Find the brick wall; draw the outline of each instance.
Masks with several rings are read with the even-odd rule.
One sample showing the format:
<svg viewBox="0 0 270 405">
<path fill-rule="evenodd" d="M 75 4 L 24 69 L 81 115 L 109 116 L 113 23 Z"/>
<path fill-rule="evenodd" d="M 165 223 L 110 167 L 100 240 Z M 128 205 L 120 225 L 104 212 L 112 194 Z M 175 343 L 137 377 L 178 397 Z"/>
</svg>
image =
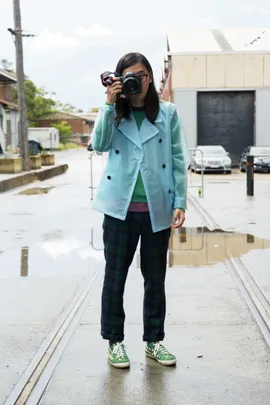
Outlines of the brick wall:
<svg viewBox="0 0 270 405">
<path fill-rule="evenodd" d="M 2 99 L 9 102 L 12 102 L 12 86 L 13 85 L 7 84 L 0 83 L 0 99 Z"/>
<path fill-rule="evenodd" d="M 75 134 L 89 134 L 90 132 L 90 130 L 87 124 L 84 124 L 84 120 L 82 119 L 67 119 L 63 120 L 39 120 L 38 122 L 38 126 L 41 127 L 49 127 L 53 124 L 61 124 L 63 121 L 68 122 L 72 129 L 72 133 Z"/>
</svg>

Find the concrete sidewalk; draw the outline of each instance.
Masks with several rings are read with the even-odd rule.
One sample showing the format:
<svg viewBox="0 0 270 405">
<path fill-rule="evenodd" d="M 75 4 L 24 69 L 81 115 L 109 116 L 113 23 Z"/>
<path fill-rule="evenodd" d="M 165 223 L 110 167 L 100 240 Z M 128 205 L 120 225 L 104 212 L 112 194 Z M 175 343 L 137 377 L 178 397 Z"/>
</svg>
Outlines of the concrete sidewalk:
<svg viewBox="0 0 270 405">
<path fill-rule="evenodd" d="M 44 167 L 38 170 L 33 170 L 30 172 L 24 172 L 19 174 L 11 175 L 0 175 L 0 193 L 3 193 L 12 189 L 16 188 L 32 183 L 36 181 L 43 181 L 48 179 L 65 173 L 68 169 L 68 164 L 59 164 L 52 166 L 48 167 Z"/>
<path fill-rule="evenodd" d="M 78 153 L 86 152 L 81 149 L 66 150 L 68 151 L 55 152 L 55 156 L 56 164 L 52 166 L 44 166 L 38 170 L 33 170 L 29 172 L 25 172 L 14 174 L 0 174 L 0 193 L 1 193 L 32 183 L 36 181 L 43 181 L 51 178 L 65 173 L 68 169 L 67 161 L 68 162 L 78 155 Z"/>
</svg>

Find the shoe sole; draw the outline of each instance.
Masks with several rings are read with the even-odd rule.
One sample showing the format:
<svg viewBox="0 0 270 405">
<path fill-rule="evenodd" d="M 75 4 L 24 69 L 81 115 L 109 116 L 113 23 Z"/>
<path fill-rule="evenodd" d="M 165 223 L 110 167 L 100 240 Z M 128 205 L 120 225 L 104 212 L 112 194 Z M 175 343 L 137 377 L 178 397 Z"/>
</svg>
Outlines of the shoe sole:
<svg viewBox="0 0 270 405">
<path fill-rule="evenodd" d="M 146 351 L 146 356 L 156 361 L 160 364 L 166 366 L 171 366 L 176 365 L 177 360 L 175 359 L 176 360 L 171 360 L 163 361 L 159 360 L 155 357 L 150 354 L 149 355 Z"/>
<path fill-rule="evenodd" d="M 123 369 L 130 368 L 130 363 L 126 362 L 127 363 L 114 363 L 109 360 L 110 365 L 114 367 L 115 368 Z"/>
</svg>

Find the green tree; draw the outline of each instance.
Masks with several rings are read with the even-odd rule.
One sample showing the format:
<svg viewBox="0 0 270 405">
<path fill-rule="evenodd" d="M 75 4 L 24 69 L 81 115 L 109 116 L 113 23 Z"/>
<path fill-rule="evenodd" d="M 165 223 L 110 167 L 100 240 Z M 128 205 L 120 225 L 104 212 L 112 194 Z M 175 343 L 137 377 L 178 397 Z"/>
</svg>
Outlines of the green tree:
<svg viewBox="0 0 270 405">
<path fill-rule="evenodd" d="M 37 121 L 38 119 L 57 111 L 70 112 L 75 112 L 77 108 L 68 103 L 61 103 L 60 101 L 56 101 L 51 97 L 56 94 L 54 93 L 49 94 L 46 90 L 44 86 L 39 88 L 26 76 L 25 83 L 26 102 L 27 108 L 27 115 L 30 127 L 37 126 Z M 15 73 L 12 68 L 13 64 L 5 59 L 0 60 L 0 66 L 4 69 L 10 70 Z M 18 94 L 16 84 L 13 88 L 13 102 L 18 104 Z M 76 112 L 83 112 L 81 109 Z"/>
<path fill-rule="evenodd" d="M 68 122 L 64 121 L 62 121 L 61 124 L 52 124 L 51 126 L 56 128 L 59 130 L 60 142 L 60 143 L 65 144 L 70 142 L 72 137 L 72 129 Z"/>
<path fill-rule="evenodd" d="M 72 113 L 75 112 L 76 108 L 76 107 L 68 103 L 65 103 L 57 102 L 56 105 L 57 110 L 60 111 L 64 112 L 68 112 Z"/>
<path fill-rule="evenodd" d="M 36 126 L 36 121 L 40 118 L 56 111 L 56 102 L 50 98 L 48 92 L 43 88 L 37 88 L 33 82 L 27 78 L 25 81 L 26 105 L 27 105 L 27 115 L 30 126 Z M 14 85 L 13 90 L 13 99 L 14 103 L 18 103 L 18 94 L 17 89 Z"/>
</svg>

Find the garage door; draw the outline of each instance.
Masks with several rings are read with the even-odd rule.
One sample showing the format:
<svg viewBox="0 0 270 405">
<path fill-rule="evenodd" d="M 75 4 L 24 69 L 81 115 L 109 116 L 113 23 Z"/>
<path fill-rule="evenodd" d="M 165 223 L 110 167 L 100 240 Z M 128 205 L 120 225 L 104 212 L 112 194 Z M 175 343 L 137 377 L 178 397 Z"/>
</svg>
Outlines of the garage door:
<svg viewBox="0 0 270 405">
<path fill-rule="evenodd" d="M 247 91 L 245 92 L 224 92 L 199 92 L 197 100 L 198 122 L 198 130 L 197 143 L 200 145 L 221 145 L 230 153 L 234 165 L 238 164 L 241 155 L 246 146 L 253 145 L 254 139 L 254 92 Z"/>
</svg>

